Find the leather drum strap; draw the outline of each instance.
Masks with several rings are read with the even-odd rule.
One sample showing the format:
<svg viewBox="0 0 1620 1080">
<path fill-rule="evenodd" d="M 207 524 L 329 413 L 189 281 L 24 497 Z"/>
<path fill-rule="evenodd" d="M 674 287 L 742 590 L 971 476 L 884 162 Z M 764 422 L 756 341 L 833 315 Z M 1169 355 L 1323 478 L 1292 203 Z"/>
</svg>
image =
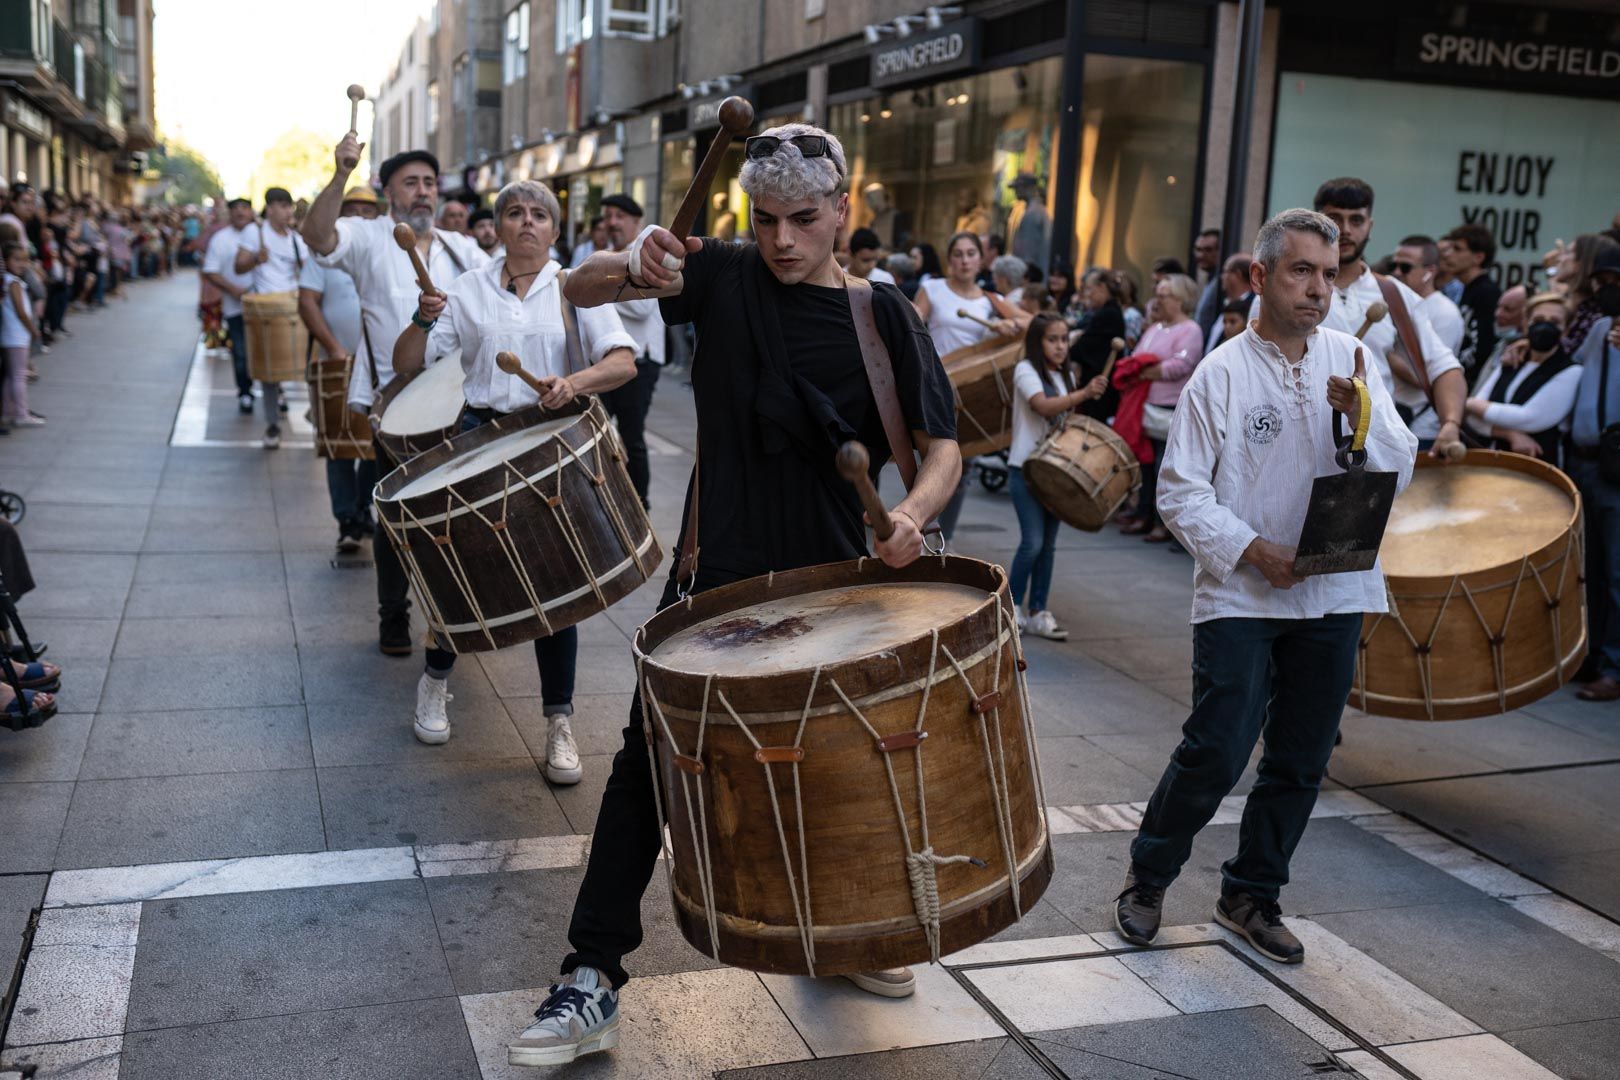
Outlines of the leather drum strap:
<svg viewBox="0 0 1620 1080">
<path fill-rule="evenodd" d="M 582 345 L 574 307 L 567 299 L 562 290 L 570 271 L 564 270 L 558 274 L 558 290 L 561 315 L 565 332 L 565 349 L 567 361 L 567 371 L 570 375 L 585 368 Z"/>
<path fill-rule="evenodd" d="M 1400 341 L 1405 350 L 1412 365 L 1416 383 L 1432 406 L 1434 402 L 1420 338 L 1400 290 L 1388 277 L 1374 273 L 1374 278 L 1388 307 Z"/>
</svg>

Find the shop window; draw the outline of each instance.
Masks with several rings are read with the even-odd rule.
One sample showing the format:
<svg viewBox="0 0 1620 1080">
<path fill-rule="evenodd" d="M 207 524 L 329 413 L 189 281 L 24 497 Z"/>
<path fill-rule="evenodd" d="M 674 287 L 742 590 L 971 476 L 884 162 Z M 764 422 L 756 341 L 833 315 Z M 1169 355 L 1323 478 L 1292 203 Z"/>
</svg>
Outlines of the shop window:
<svg viewBox="0 0 1620 1080">
<path fill-rule="evenodd" d="M 562 53 L 592 37 L 594 32 L 594 0 L 556 0 L 556 52 Z"/>
<path fill-rule="evenodd" d="M 529 41 L 530 3 L 526 0 L 506 15 L 502 70 L 502 85 L 508 85 L 527 76 Z"/>
<path fill-rule="evenodd" d="M 679 22 L 678 0 L 607 0 L 605 33 L 610 36 L 649 40 L 663 36 Z"/>
</svg>

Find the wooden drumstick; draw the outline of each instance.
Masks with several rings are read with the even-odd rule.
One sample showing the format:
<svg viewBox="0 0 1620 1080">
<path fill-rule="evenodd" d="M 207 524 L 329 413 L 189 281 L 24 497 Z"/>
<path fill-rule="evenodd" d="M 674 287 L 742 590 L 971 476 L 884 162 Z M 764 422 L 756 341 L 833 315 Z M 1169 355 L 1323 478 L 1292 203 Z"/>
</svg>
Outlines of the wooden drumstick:
<svg viewBox="0 0 1620 1080">
<path fill-rule="evenodd" d="M 417 249 L 417 235 L 408 223 L 400 222 L 394 226 L 394 238 L 399 247 L 407 253 L 411 260 L 421 292 L 432 293 L 436 291 Z"/>
<path fill-rule="evenodd" d="M 365 99 L 366 93 L 363 87 L 358 84 L 351 84 L 347 89 L 347 95 L 351 102 L 351 121 L 349 131 L 358 135 L 358 110 L 360 102 Z"/>
<path fill-rule="evenodd" d="M 678 239 L 686 240 L 707 198 L 712 181 L 722 162 L 733 137 L 747 131 L 754 122 L 754 109 L 748 101 L 738 96 L 731 96 L 721 102 L 718 109 L 719 128 L 712 140 L 669 229 Z"/>
<path fill-rule="evenodd" d="M 838 451 L 836 460 L 838 471 L 855 488 L 878 541 L 887 540 L 895 529 L 888 512 L 871 481 L 868 471 L 870 461 L 868 449 L 858 441 L 851 440 L 843 444 Z"/>
<path fill-rule="evenodd" d="M 1110 344 L 1110 352 L 1105 367 L 1101 373 L 1104 379 L 1108 379 L 1117 360 L 1124 350 L 1125 346 L 1124 340 L 1120 338 L 1113 338 Z"/>
<path fill-rule="evenodd" d="M 987 320 L 972 313 L 964 308 L 959 308 L 956 313 L 958 318 L 964 318 L 972 321 L 986 328 L 999 333 L 999 329 L 994 322 Z"/>
<path fill-rule="evenodd" d="M 523 368 L 520 359 L 513 353 L 509 351 L 502 351 L 497 353 L 495 360 L 497 368 L 508 375 L 518 375 L 530 388 L 543 397 L 547 389 L 534 375 Z"/>
<path fill-rule="evenodd" d="M 1389 310 L 1387 304 L 1382 301 L 1374 301 L 1368 308 L 1364 320 L 1354 336 L 1358 339 L 1363 339 L 1371 327 L 1386 317 Z"/>
</svg>

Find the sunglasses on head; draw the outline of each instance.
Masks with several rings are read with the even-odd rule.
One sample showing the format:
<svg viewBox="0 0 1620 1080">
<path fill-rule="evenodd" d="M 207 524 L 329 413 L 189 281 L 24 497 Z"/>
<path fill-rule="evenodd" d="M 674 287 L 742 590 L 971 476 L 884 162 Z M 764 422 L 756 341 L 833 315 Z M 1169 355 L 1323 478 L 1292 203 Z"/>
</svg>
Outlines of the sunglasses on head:
<svg viewBox="0 0 1620 1080">
<path fill-rule="evenodd" d="M 804 158 L 831 157 L 827 137 L 819 135 L 801 134 L 784 139 L 778 136 L 766 135 L 752 136 L 745 140 L 745 157 L 751 160 L 759 160 L 775 155 L 785 141 L 795 146 Z"/>
</svg>

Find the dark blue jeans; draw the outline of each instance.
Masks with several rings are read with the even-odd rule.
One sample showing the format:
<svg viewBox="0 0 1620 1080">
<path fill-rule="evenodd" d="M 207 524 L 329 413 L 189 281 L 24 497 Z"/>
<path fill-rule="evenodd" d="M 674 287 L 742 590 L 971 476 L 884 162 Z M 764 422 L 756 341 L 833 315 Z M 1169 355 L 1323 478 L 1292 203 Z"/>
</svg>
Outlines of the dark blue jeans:
<svg viewBox="0 0 1620 1080">
<path fill-rule="evenodd" d="M 1352 683 L 1362 616 L 1355 612 L 1307 620 L 1235 618 L 1213 620 L 1194 625 L 1194 705 L 1179 743 L 1150 801 L 1130 854 L 1137 879 L 1163 887 L 1174 881 L 1189 856 L 1196 834 L 1208 823 L 1242 775 L 1258 739 L 1265 737 L 1257 781 L 1244 806 L 1237 854 L 1223 865 L 1223 893 L 1243 892 L 1274 900 L 1287 882 L 1290 858 L 1303 834 L 1318 793 Z"/>
<path fill-rule="evenodd" d="M 252 380 L 249 374 L 247 351 L 243 316 L 239 314 L 226 318 L 238 395 L 252 394 Z"/>
<path fill-rule="evenodd" d="M 369 527 L 372 492 L 377 479 L 376 461 L 356 459 L 327 459 L 326 464 L 326 476 L 333 516 L 341 526 L 356 525 Z"/>
<path fill-rule="evenodd" d="M 549 636 L 535 639 L 534 647 L 540 679 L 544 715 L 572 715 L 578 644 L 577 626 L 571 626 Z M 426 670 L 438 677 L 446 677 L 455 665 L 456 653 L 431 645 L 425 651 Z M 464 433 L 475 428 L 485 421 L 469 409 L 463 415 L 461 429 Z"/>
<path fill-rule="evenodd" d="M 1020 467 L 1011 467 L 1008 486 L 1020 527 L 1020 541 L 1012 561 L 1009 577 L 1010 591 L 1015 604 L 1023 605 L 1027 588 L 1028 598 L 1027 613 L 1031 614 L 1046 609 L 1055 560 L 1055 544 L 1060 521 L 1043 506 L 1028 489 Z"/>
</svg>

